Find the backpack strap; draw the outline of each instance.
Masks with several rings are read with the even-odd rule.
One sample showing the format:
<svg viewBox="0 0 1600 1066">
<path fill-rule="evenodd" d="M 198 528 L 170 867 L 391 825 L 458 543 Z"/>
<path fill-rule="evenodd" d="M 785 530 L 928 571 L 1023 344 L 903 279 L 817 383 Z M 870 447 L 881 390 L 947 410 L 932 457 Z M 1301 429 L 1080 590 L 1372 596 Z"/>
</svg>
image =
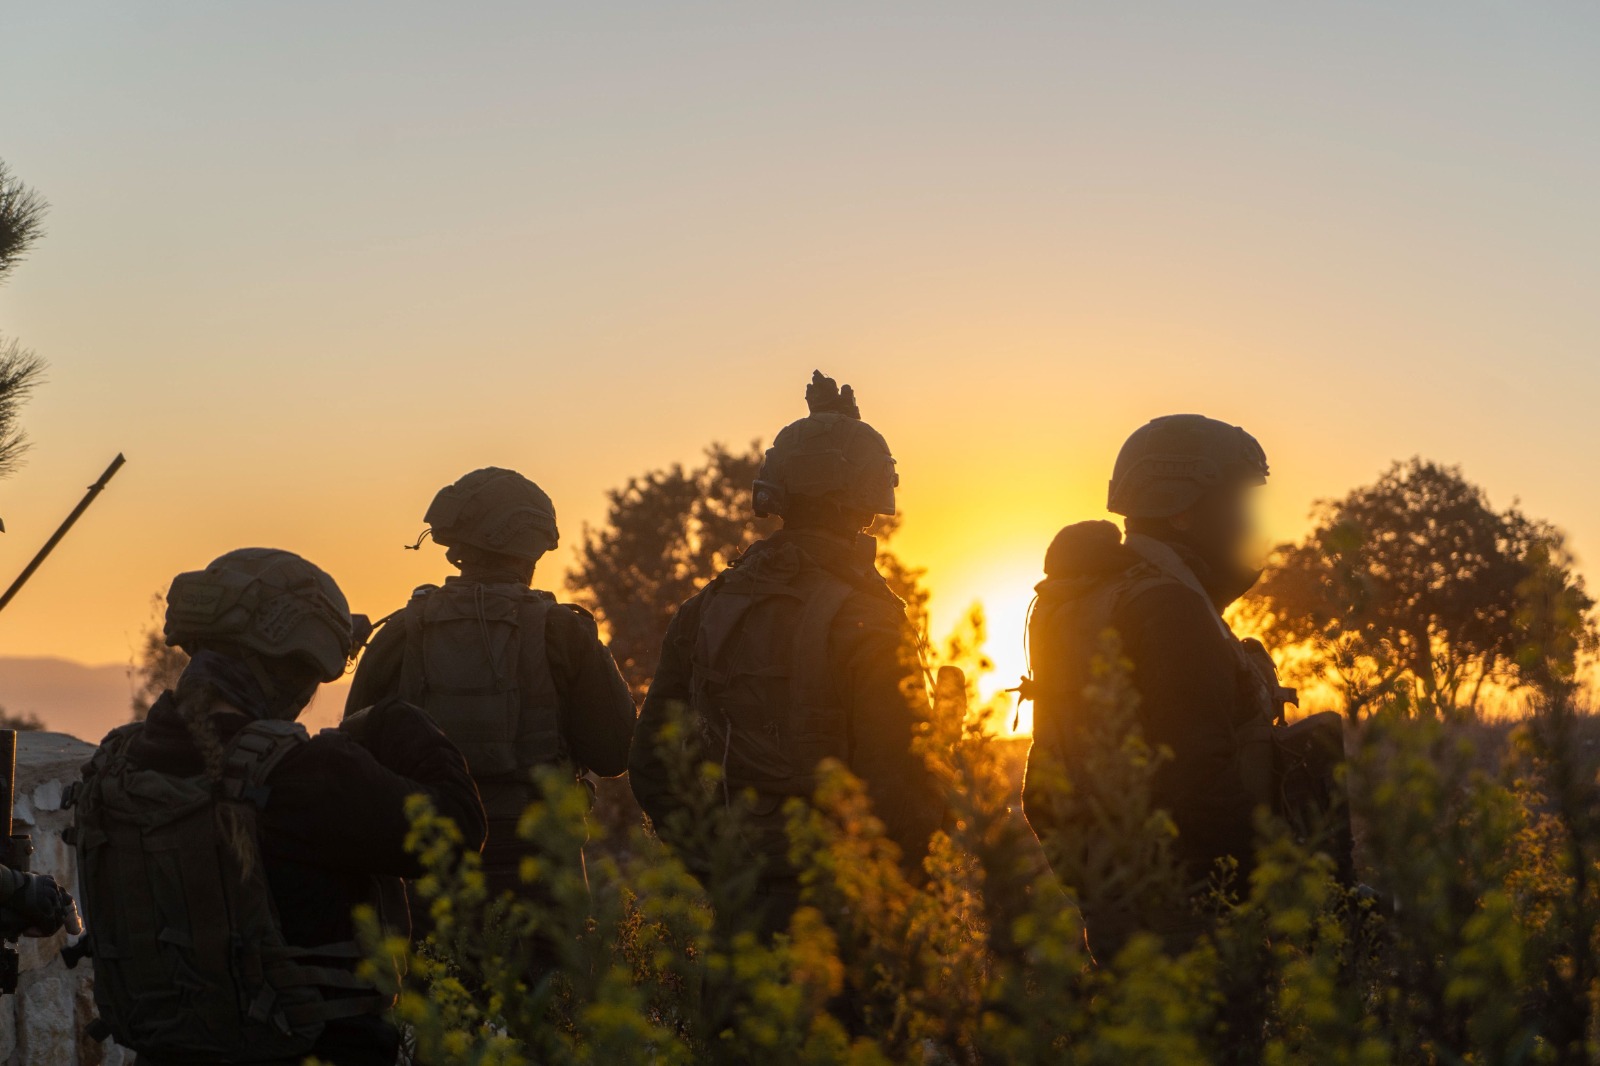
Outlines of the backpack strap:
<svg viewBox="0 0 1600 1066">
<path fill-rule="evenodd" d="M 1222 634 L 1230 644 L 1238 644 L 1238 639 L 1216 609 L 1209 594 L 1191 569 L 1185 565 L 1174 549 L 1157 539 L 1141 533 L 1129 533 L 1125 539 L 1126 546 L 1167 577 L 1189 589 L 1203 600 Z"/>
<path fill-rule="evenodd" d="M 845 603 L 855 591 L 854 586 L 824 571 L 818 571 L 824 578 L 805 599 L 796 633 L 792 677 L 797 708 L 808 717 L 839 705 L 839 700 L 833 681 L 833 673 L 828 667 L 828 648 L 833 622 Z"/>
<path fill-rule="evenodd" d="M 249 802 L 259 809 L 265 806 L 271 788 L 265 783 L 283 758 L 309 739 L 307 732 L 298 722 L 266 719 L 252 722 L 237 733 L 226 750 L 223 775 L 220 784 L 221 797 L 228 800 Z"/>
<path fill-rule="evenodd" d="M 514 642 L 516 661 L 507 665 L 509 685 L 518 689 L 521 702 L 516 743 L 524 760 L 543 762 L 564 757 L 566 748 L 561 728 L 559 698 L 550 666 L 548 648 L 548 621 L 551 611 L 559 606 L 551 594 L 530 589 L 524 596 L 520 610 L 518 639 Z"/>
<path fill-rule="evenodd" d="M 438 586 L 424 585 L 414 590 L 411 600 L 397 613 L 404 628 L 405 644 L 398 694 L 402 700 L 423 707 L 427 691 L 424 637 L 424 607 L 427 597 L 438 590 Z"/>
</svg>

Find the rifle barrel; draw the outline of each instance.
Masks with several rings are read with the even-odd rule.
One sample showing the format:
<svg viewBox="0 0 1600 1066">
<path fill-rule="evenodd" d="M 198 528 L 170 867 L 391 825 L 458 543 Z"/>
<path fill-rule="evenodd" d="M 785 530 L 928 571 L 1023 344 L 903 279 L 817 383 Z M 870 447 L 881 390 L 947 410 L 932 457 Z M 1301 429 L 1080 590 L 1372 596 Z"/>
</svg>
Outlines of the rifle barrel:
<svg viewBox="0 0 1600 1066">
<path fill-rule="evenodd" d="M 0 610 L 4 609 L 45 560 L 126 461 L 124 455 L 119 453 L 97 481 L 89 487 L 86 494 L 0 598 Z"/>
</svg>

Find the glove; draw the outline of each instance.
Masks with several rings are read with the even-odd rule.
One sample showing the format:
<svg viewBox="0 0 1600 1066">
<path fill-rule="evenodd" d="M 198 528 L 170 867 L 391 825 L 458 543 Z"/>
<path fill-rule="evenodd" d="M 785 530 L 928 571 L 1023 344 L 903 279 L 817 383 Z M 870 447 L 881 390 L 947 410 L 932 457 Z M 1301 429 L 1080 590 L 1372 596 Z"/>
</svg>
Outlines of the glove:
<svg viewBox="0 0 1600 1066">
<path fill-rule="evenodd" d="M 47 875 L 10 872 L 17 886 L 0 904 L 0 935 L 7 939 L 22 937 L 48 937 L 63 929 L 73 935 L 82 934 L 83 928 L 75 900 L 68 892 Z"/>
</svg>

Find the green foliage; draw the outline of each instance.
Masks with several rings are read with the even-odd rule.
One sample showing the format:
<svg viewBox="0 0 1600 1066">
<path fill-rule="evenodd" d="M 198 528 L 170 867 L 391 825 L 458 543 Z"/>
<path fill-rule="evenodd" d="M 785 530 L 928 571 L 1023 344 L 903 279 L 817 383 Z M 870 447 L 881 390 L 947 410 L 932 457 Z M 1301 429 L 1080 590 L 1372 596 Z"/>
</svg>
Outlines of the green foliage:
<svg viewBox="0 0 1600 1066">
<path fill-rule="evenodd" d="M 790 802 L 791 861 L 802 871 L 802 903 L 785 934 L 763 943 L 748 920 L 755 885 L 744 798 L 725 795 L 716 765 L 696 765 L 673 728 L 662 740 L 689 813 L 673 832 L 712 874 L 703 885 L 642 826 L 629 827 L 626 847 L 590 845 L 585 879 L 586 796 L 553 773 L 519 828 L 537 852 L 523 869 L 528 891 L 518 900 L 488 900 L 476 856 L 455 857 L 453 828 L 418 805 L 414 842 L 431 872 L 419 884 L 435 933 L 413 951 L 363 916 L 373 977 L 388 982 L 423 1063 L 989 1063 L 1579 1063 L 1595 1061 L 1596 757 L 1586 754 L 1594 725 L 1567 704 L 1546 704 L 1510 738 L 1460 716 L 1392 701 L 1364 722 L 1348 772 L 1367 891 L 1340 885 L 1332 858 L 1306 848 L 1263 814 L 1257 860 L 1246 883 L 1220 887 L 1190 910 L 1170 858 L 1171 821 L 1148 803 L 1148 779 L 1164 756 L 1138 739 L 1125 680 L 1113 665 L 1099 674 L 1096 703 L 1105 720 L 1086 762 L 1063 781 L 1058 818 L 1096 828 L 1052 842 L 1053 874 L 1015 807 L 1015 770 L 955 671 L 942 671 L 921 748 L 949 795 L 950 815 L 920 868 L 906 869 L 870 809 L 862 784 L 834 765 L 811 803 Z M 1096 917 L 1119 910 L 1132 919 L 1115 946 L 1088 948 L 1079 909 Z M 1158 913 L 1175 917 L 1157 936 L 1147 930 Z M 393 957 L 408 956 L 406 977 L 398 979 Z"/>
</svg>

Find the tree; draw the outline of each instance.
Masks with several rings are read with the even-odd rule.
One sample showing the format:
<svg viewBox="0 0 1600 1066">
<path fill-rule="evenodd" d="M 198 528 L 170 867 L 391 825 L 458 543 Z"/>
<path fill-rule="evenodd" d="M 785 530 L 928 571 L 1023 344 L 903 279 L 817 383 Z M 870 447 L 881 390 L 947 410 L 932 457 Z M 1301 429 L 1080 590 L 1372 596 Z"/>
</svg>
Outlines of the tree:
<svg viewBox="0 0 1600 1066">
<path fill-rule="evenodd" d="M 42 377 L 43 362 L 15 341 L 0 337 L 0 478 L 14 473 L 27 447 L 27 440 L 18 423 L 20 408 Z M 42 234 L 42 222 L 48 206 L 39 194 L 15 178 L 0 160 L 0 283 Z"/>
<path fill-rule="evenodd" d="M 4 278 L 43 233 L 42 223 L 49 206 L 40 194 L 16 179 L 4 162 L 0 160 L 0 279 Z"/>
<path fill-rule="evenodd" d="M 764 456 L 759 441 L 740 453 L 716 443 L 706 449 L 703 463 L 690 469 L 678 464 L 631 478 L 624 487 L 610 491 L 607 518 L 602 528 L 585 527 L 577 564 L 567 577 L 567 586 L 604 626 L 612 652 L 637 698 L 642 698 L 653 675 L 669 623 L 678 606 L 705 585 L 750 545 L 778 529 L 778 519 L 754 516 L 751 488 Z M 924 573 L 884 550 L 879 556 L 879 569 L 906 603 L 919 632 L 926 631 L 928 592 L 920 585 Z M 881 540 L 892 536 L 900 524 L 897 516 L 879 520 L 872 530 Z"/>
<path fill-rule="evenodd" d="M 151 615 L 129 665 L 129 679 L 132 692 L 132 715 L 135 722 L 144 720 L 153 704 L 165 691 L 174 688 L 190 658 L 181 648 L 167 645 L 163 633 L 162 621 L 165 611 L 165 595 L 157 592 L 151 599 Z"/>
<path fill-rule="evenodd" d="M 1341 694 L 1347 714 L 1354 717 L 1379 698 L 1409 684 L 1430 703 L 1441 708 L 1478 710 L 1486 694 L 1572 676 L 1580 655 L 1594 647 L 1593 601 L 1576 572 L 1561 531 L 1516 509 L 1494 511 L 1483 492 L 1456 469 L 1416 458 L 1390 467 L 1374 484 L 1356 489 L 1341 500 L 1321 502 L 1313 512 L 1315 527 L 1301 543 L 1278 546 L 1266 576 L 1245 608 L 1287 643 L 1301 646 L 1303 679 L 1329 683 Z"/>
<path fill-rule="evenodd" d="M 45 729 L 45 724 L 37 715 L 30 712 L 26 712 L 14 714 L 0 706 L 0 729 L 20 731 L 41 731 Z"/>
</svg>

